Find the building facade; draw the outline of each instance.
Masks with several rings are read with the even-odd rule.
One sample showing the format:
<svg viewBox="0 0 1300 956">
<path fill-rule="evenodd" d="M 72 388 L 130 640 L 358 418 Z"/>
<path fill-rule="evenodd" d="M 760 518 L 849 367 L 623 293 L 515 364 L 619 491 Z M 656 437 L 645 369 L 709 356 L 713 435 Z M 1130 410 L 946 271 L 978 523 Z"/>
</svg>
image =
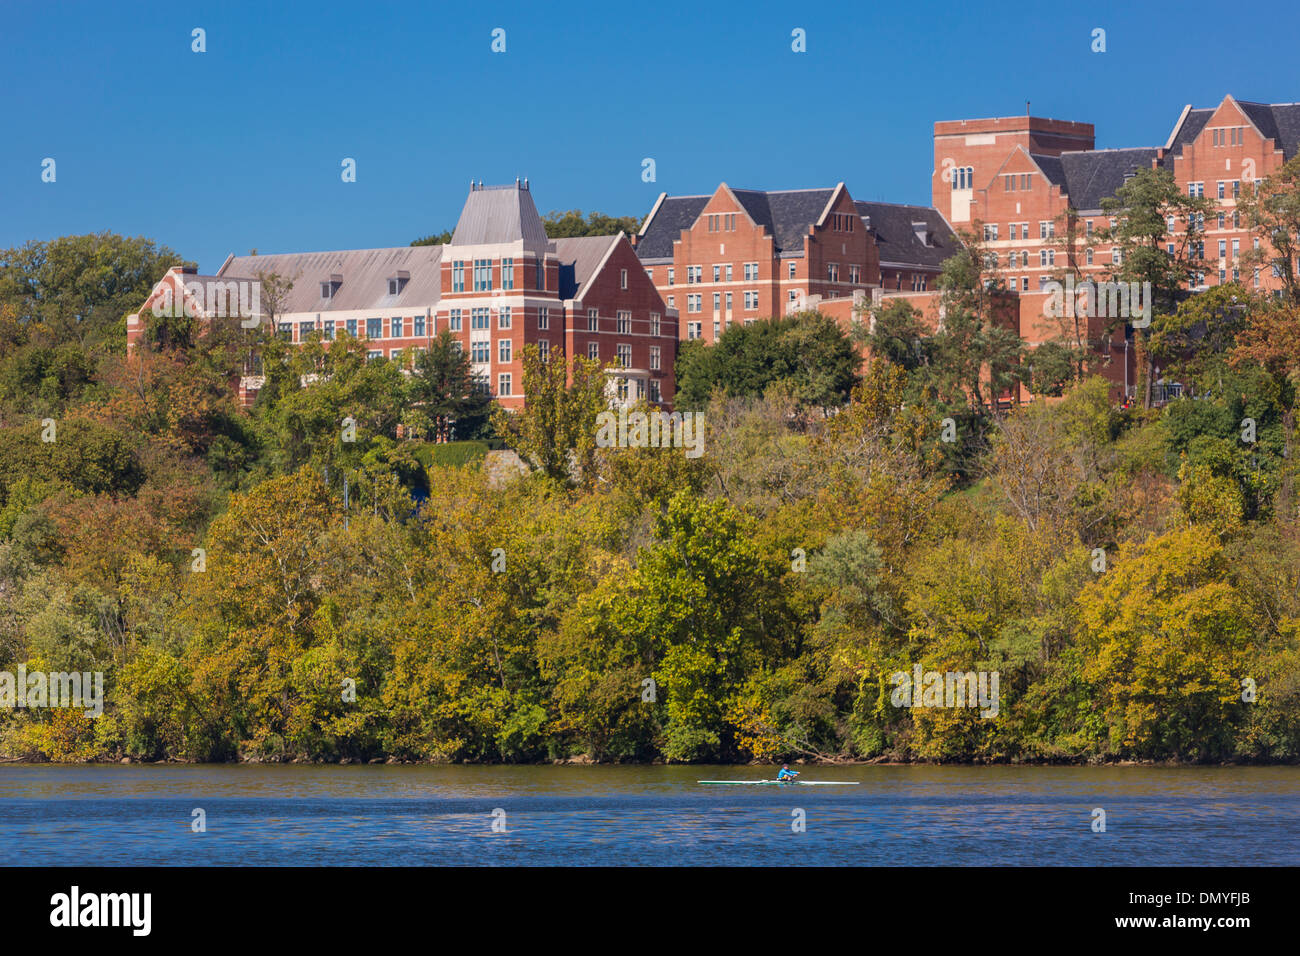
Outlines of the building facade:
<svg viewBox="0 0 1300 956">
<path fill-rule="evenodd" d="M 609 365 L 611 399 L 617 402 L 649 401 L 670 407 L 675 388 L 677 315 L 659 296 L 625 235 L 549 240 L 526 181 L 505 186 L 472 185 L 451 241 L 447 245 L 229 257 L 215 276 L 200 276 L 175 268 L 159 283 L 138 315 L 128 317 L 128 347 L 134 347 L 144 329 L 144 315 L 160 297 L 183 295 L 202 302 L 199 311 L 212 321 L 235 315 L 224 299 L 213 309 L 211 287 L 226 295 L 273 273 L 294 281 L 272 318 L 263 300 L 258 318 L 273 319 L 279 334 L 297 344 L 317 335 L 328 342 L 345 333 L 364 342 L 372 359 L 400 360 L 404 351 L 425 349 L 437 334 L 447 329 L 468 356 L 482 385 L 506 408 L 520 408 L 524 402 L 522 359 L 524 346 L 535 345 L 547 360 L 578 354 Z M 254 374 L 241 381 L 241 396 L 250 403 L 260 383 Z"/>
<path fill-rule="evenodd" d="M 734 189 L 723 182 L 710 196 L 659 196 L 636 237 L 636 253 L 666 305 L 679 313 L 681 338 L 715 342 L 730 324 L 789 314 L 825 301 L 858 297 L 880 287 L 913 291 L 931 288 L 943 261 L 957 249 L 953 231 L 937 210 L 928 207 L 855 201 L 842 182 L 831 188 L 769 191 Z"/>
</svg>

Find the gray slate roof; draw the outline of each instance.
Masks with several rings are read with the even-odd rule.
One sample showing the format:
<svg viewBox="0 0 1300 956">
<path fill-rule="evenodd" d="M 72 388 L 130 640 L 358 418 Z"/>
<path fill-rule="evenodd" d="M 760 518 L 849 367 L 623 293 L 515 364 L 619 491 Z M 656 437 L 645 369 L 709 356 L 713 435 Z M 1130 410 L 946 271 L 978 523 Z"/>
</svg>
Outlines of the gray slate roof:
<svg viewBox="0 0 1300 956">
<path fill-rule="evenodd" d="M 772 236 L 777 253 L 802 254 L 805 239 L 811 226 L 817 222 L 834 192 L 833 188 L 770 191 L 732 188 L 732 192 L 747 214 Z M 637 253 L 642 260 L 671 260 L 673 253 L 672 245 L 682 232 L 692 226 L 712 196 L 666 197 L 638 242 Z"/>
<path fill-rule="evenodd" d="M 1139 169 L 1150 168 L 1157 153 L 1156 148 L 1130 148 L 1121 149 L 1065 152 L 1059 158 L 1061 182 L 1073 208 L 1079 211 L 1099 210 L 1103 199 L 1113 196 L 1129 177 Z M 1042 167 L 1046 158 L 1034 156 Z"/>
<path fill-rule="evenodd" d="M 560 263 L 560 299 L 576 298 L 595 271 L 618 236 L 560 238 L 553 240 Z"/>
<path fill-rule="evenodd" d="M 673 255 L 673 242 L 680 238 L 681 232 L 690 228 L 712 196 L 683 196 L 679 197 L 665 197 L 636 246 L 637 255 L 643 260 L 671 260 Z"/>
<path fill-rule="evenodd" d="M 1300 104 L 1264 104 L 1237 100 L 1237 104 L 1264 136 L 1272 138 L 1283 151 L 1284 158 L 1288 160 L 1295 156 L 1300 145 Z M 1180 156 L 1185 146 L 1196 138 L 1203 130 L 1217 109 L 1213 108 L 1189 110 L 1177 131 L 1169 150 L 1170 156 Z"/>
<path fill-rule="evenodd" d="M 227 262 L 218 273 L 219 277 L 255 279 L 258 273 L 276 273 L 295 281 L 282 310 L 286 313 L 373 309 L 379 312 L 417 307 L 422 308 L 441 300 L 440 266 L 444 246 L 405 246 L 393 248 L 278 254 L 236 257 Z M 388 295 L 388 281 L 399 269 L 410 273 L 409 279 L 397 295 Z M 342 274 L 342 280 L 331 299 L 322 299 L 320 284 L 328 280 L 331 274 Z"/>
<path fill-rule="evenodd" d="M 864 222 L 875 235 L 882 263 L 901 263 L 928 269 L 937 269 L 958 250 L 960 244 L 951 227 L 938 210 L 926 206 L 860 201 L 855 201 L 855 205 Z M 929 233 L 931 245 L 925 245 L 917 235 L 913 223 L 924 222 Z"/>
<path fill-rule="evenodd" d="M 523 240 L 545 244 L 547 240 L 545 229 L 528 190 L 517 185 L 473 187 L 463 208 L 451 241 L 451 245 L 474 245 L 508 243 Z"/>
</svg>

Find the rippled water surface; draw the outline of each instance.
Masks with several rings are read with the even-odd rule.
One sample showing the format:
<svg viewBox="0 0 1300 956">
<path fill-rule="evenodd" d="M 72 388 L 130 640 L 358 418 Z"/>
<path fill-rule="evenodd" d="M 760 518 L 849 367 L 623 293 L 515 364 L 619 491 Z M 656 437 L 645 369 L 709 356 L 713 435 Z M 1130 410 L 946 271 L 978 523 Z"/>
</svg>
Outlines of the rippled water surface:
<svg viewBox="0 0 1300 956">
<path fill-rule="evenodd" d="M 531 766 L 527 767 L 176 765 L 85 766 L 0 765 L 0 864 L 50 865 L 539 865 L 764 865 L 934 865 L 938 864 L 1195 865 L 1300 864 L 1300 768 L 1130 768 L 886 767 L 801 768 L 806 779 L 858 781 L 855 787 L 704 787 L 698 779 L 762 779 L 771 768 Z M 1092 832 L 1094 807 L 1106 811 L 1106 833 Z M 192 832 L 193 809 L 205 810 L 207 832 Z"/>
</svg>

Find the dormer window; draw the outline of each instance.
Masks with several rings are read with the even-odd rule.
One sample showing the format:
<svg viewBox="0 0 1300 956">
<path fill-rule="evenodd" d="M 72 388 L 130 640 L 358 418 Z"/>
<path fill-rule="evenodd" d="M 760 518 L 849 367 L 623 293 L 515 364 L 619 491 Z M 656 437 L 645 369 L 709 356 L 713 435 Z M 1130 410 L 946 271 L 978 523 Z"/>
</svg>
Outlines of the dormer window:
<svg viewBox="0 0 1300 956">
<path fill-rule="evenodd" d="M 321 290 L 321 298 L 328 300 L 333 298 L 339 287 L 342 283 L 342 274 L 331 274 L 327 280 L 321 282 L 320 286 Z"/>
<path fill-rule="evenodd" d="M 409 272 L 405 270 L 398 270 L 394 275 L 389 277 L 387 281 L 388 285 L 388 295 L 393 296 L 400 294 L 409 280 Z"/>
</svg>

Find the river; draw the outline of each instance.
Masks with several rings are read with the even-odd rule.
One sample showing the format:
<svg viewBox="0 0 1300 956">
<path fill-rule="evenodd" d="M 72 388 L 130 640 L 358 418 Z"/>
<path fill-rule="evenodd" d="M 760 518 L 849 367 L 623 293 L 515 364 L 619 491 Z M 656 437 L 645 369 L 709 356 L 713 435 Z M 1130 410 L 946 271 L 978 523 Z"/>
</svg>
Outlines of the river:
<svg viewBox="0 0 1300 956">
<path fill-rule="evenodd" d="M 699 779 L 760 779 L 774 775 L 768 767 L 604 766 L 0 765 L 0 865 L 968 865 L 1300 865 L 1300 767 L 1223 768 L 934 766 L 801 767 L 805 779 L 857 781 L 853 787 L 706 787 Z M 1105 832 L 1096 831 L 1098 808 L 1105 813 Z"/>
</svg>

